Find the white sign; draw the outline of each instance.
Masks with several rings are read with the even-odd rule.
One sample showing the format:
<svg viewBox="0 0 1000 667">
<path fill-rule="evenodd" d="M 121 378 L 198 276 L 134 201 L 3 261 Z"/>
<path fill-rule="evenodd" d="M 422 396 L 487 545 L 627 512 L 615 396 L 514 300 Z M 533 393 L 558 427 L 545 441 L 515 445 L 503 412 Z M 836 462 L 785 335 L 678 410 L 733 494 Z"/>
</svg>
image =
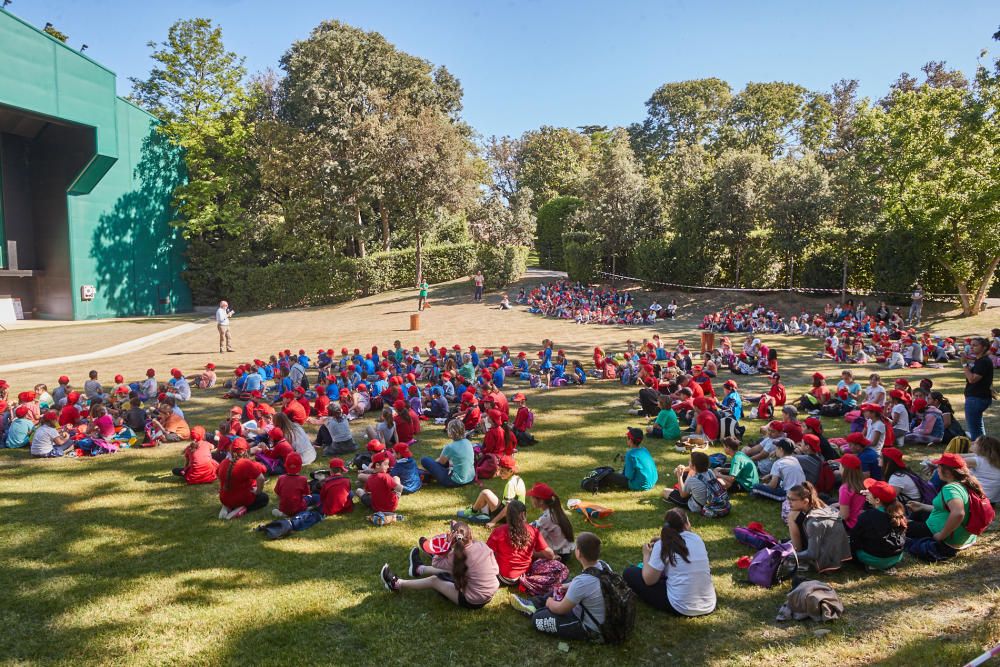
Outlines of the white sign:
<svg viewBox="0 0 1000 667">
<path fill-rule="evenodd" d="M 81 297 L 81 301 L 91 301 L 95 298 L 96 294 L 96 287 L 92 285 L 82 285 L 80 289 Z"/>
</svg>

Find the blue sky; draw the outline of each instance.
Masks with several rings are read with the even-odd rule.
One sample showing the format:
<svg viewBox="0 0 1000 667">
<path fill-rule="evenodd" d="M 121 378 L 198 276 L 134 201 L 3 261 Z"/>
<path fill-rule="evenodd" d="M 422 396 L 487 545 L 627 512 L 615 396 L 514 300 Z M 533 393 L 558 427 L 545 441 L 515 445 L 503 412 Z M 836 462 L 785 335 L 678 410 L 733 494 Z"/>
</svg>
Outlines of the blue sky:
<svg viewBox="0 0 1000 667">
<path fill-rule="evenodd" d="M 222 26 L 227 47 L 245 56 L 250 71 L 273 67 L 292 41 L 305 38 L 318 22 L 331 17 L 382 34 L 401 49 L 447 67 L 460 78 L 465 90 L 465 117 L 482 135 L 515 135 L 544 124 L 574 127 L 585 124 L 624 125 L 644 118 L 644 100 L 663 82 L 713 76 L 727 80 L 736 90 L 748 81 L 785 80 L 823 91 L 840 78 L 859 78 L 862 94 L 878 98 L 902 70 L 914 73 L 928 60 L 944 60 L 970 74 L 982 47 L 1000 53 L 1000 44 L 990 39 L 1000 23 L 1000 4 L 975 0 L 950 3 L 916 1 L 770 2 L 620 1 L 615 2 L 515 0 L 390 1 L 290 0 L 281 3 L 253 0 L 91 1 L 14 0 L 7 10 L 40 27 L 48 21 L 70 36 L 69 45 L 89 44 L 88 54 L 119 74 L 119 94 L 129 93 L 128 76 L 146 76 L 150 67 L 146 42 L 162 40 L 175 19 L 206 15 Z"/>
</svg>

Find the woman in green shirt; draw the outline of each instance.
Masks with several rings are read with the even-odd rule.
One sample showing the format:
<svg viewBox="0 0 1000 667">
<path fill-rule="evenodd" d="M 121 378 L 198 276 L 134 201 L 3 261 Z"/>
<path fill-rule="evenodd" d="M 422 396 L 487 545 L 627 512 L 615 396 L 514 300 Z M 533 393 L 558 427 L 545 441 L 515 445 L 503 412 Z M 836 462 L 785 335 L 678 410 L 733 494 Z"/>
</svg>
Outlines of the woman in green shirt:
<svg viewBox="0 0 1000 667">
<path fill-rule="evenodd" d="M 913 501 L 906 503 L 912 513 L 906 532 L 907 536 L 906 549 L 913 555 L 923 560 L 932 562 L 950 559 L 963 549 L 970 547 L 976 540 L 976 536 L 968 532 L 970 493 L 984 498 L 982 486 L 969 471 L 963 458 L 958 455 L 945 453 L 938 459 L 932 461 L 944 486 L 930 505 Z"/>
</svg>

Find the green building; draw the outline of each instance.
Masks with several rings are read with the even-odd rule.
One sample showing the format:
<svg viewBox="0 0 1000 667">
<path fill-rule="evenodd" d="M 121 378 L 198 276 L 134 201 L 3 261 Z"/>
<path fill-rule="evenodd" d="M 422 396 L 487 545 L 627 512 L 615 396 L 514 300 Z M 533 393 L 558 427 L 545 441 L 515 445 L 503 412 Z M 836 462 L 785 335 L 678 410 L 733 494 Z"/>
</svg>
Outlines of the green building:
<svg viewBox="0 0 1000 667">
<path fill-rule="evenodd" d="M 174 215 L 170 205 L 172 189 L 184 178 L 179 152 L 155 133 L 156 118 L 116 95 L 116 75 L 96 62 L 5 11 L 0 13 L 0 186 L 0 310 L 18 304 L 27 318 L 84 319 L 172 313 L 191 309 L 191 293 L 182 278 L 184 244 L 179 232 L 168 224 Z"/>
</svg>

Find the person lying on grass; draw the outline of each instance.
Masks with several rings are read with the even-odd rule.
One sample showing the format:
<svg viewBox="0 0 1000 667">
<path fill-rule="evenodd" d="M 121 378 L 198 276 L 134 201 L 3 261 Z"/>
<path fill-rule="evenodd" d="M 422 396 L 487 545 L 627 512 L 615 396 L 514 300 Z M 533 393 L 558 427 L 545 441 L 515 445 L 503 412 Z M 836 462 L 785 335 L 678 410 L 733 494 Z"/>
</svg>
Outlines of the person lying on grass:
<svg viewBox="0 0 1000 667">
<path fill-rule="evenodd" d="M 408 579 L 399 578 L 386 563 L 382 566 L 379 576 L 382 585 L 391 592 L 398 593 L 409 590 L 433 590 L 462 609 L 480 609 L 490 602 L 500 587 L 498 565 L 493 551 L 484 543 L 475 540 L 468 524 L 452 520 L 448 537 L 450 548 L 444 553 L 434 555 L 430 566 L 423 563 L 420 548 L 414 546 L 409 555 Z"/>
<path fill-rule="evenodd" d="M 471 522 L 481 524 L 485 523 L 487 528 L 492 530 L 495 526 L 506 521 L 509 503 L 516 500 L 523 504 L 526 499 L 525 483 L 516 473 L 516 462 L 513 456 L 507 455 L 500 455 L 497 471 L 500 478 L 506 481 L 501 500 L 491 489 L 483 489 L 470 507 L 458 511 L 458 516 Z"/>
</svg>

